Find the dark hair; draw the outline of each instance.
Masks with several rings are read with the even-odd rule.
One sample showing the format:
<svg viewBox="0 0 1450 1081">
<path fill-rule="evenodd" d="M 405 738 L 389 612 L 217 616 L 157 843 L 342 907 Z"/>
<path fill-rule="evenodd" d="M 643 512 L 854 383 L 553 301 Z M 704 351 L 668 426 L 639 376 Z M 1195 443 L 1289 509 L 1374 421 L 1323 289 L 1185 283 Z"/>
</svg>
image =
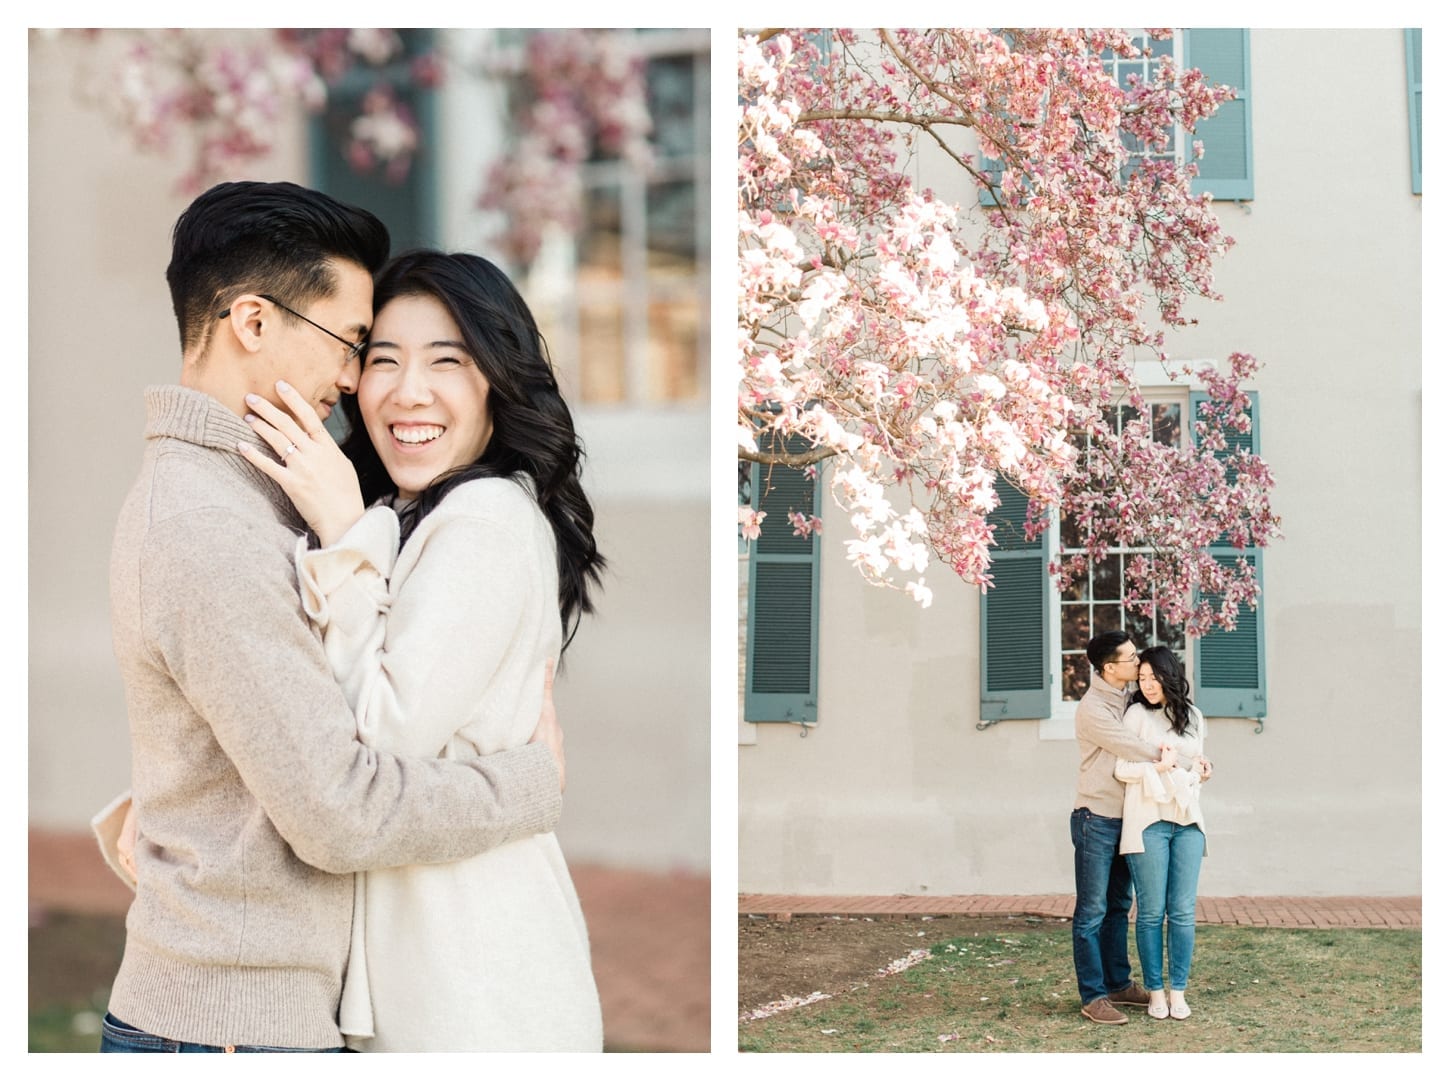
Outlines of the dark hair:
<svg viewBox="0 0 1450 1081">
<path fill-rule="evenodd" d="M 387 259 L 390 242 L 386 226 L 371 213 L 293 183 L 244 181 L 218 184 L 196 198 L 177 220 L 172 233 L 172 256 L 166 274 L 184 353 L 205 343 L 219 311 L 241 292 L 267 292 L 294 308 L 332 294 L 338 285 L 327 259 L 350 261 L 374 275 Z"/>
<path fill-rule="evenodd" d="M 1165 701 L 1160 705 L 1155 705 L 1147 701 L 1140 688 L 1135 691 L 1130 702 L 1141 704 L 1150 709 L 1163 708 L 1175 735 L 1183 736 L 1192 726 L 1193 720 L 1191 686 L 1182 664 L 1176 654 L 1166 646 L 1153 646 L 1140 652 L 1140 663 L 1146 663 L 1151 667 L 1163 691 Z"/>
<path fill-rule="evenodd" d="M 552 527 L 557 549 L 560 609 L 565 649 L 572 639 L 582 613 L 594 611 L 588 588 L 598 585 L 605 560 L 598 552 L 592 530 L 594 514 L 580 482 L 583 455 L 569 410 L 560 393 L 545 344 L 528 307 L 508 278 L 493 263 L 472 254 L 416 250 L 394 258 L 376 279 L 374 295 L 375 313 L 398 296 L 431 296 L 442 303 L 460 329 L 466 349 L 488 381 L 493 431 L 479 459 L 438 476 L 402 516 L 404 540 L 457 485 L 479 477 L 531 477 L 537 502 Z M 356 467 L 365 504 L 397 492 L 367 434 L 355 395 L 345 395 L 341 400 L 350 430 L 341 447 Z"/>
<path fill-rule="evenodd" d="M 1113 660 L 1120 646 L 1130 640 L 1130 635 L 1120 629 L 1105 632 L 1091 639 L 1086 648 L 1087 657 L 1094 671 L 1101 675 L 1105 664 Z"/>
</svg>

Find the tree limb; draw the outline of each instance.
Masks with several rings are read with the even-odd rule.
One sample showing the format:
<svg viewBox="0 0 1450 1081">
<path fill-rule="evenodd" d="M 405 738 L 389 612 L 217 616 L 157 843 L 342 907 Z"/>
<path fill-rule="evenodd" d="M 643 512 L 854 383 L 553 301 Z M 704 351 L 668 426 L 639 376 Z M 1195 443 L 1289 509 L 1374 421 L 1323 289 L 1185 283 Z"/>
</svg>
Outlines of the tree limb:
<svg viewBox="0 0 1450 1081">
<path fill-rule="evenodd" d="M 738 459 L 765 465 L 777 465 L 793 468 L 800 468 L 814 464 L 834 456 L 840 452 L 836 449 L 828 446 L 817 446 L 807 451 L 794 454 L 779 452 L 753 451 L 744 447 L 738 447 Z"/>
</svg>

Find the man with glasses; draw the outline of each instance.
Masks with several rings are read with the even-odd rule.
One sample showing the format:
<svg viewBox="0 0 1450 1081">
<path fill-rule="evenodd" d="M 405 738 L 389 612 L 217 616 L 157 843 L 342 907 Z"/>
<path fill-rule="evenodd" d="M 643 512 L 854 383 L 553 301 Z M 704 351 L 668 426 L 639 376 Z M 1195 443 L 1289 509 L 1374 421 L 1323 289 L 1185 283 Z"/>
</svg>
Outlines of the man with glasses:
<svg viewBox="0 0 1450 1081">
<path fill-rule="evenodd" d="M 1160 749 L 1129 732 L 1122 721 L 1139 666 L 1137 650 L 1128 634 L 1119 630 L 1097 635 L 1088 644 L 1086 653 L 1093 670 L 1090 685 L 1076 709 L 1075 728 L 1081 756 L 1075 805 L 1069 822 L 1075 854 L 1076 901 L 1073 918 L 1073 954 L 1083 1015 L 1096 1023 L 1121 1024 L 1128 1020 L 1117 1006 L 1148 1006 L 1149 993 L 1132 977 L 1126 942 L 1133 893 L 1127 861 L 1119 854 L 1125 787 L 1113 774 L 1118 757 L 1137 762 L 1159 761 Z"/>
<path fill-rule="evenodd" d="M 349 948 L 354 870 L 453 861 L 556 826 L 564 761 L 550 699 L 530 745 L 471 760 L 406 759 L 369 749 L 356 739 L 355 721 L 299 601 L 294 562 L 305 528 L 288 498 L 247 456 L 270 452 L 248 425 L 249 403 L 264 398 L 279 406 L 278 388 L 290 383 L 324 416 L 359 378 L 358 359 L 372 322 L 372 277 L 389 254 L 388 231 L 373 215 L 293 184 L 221 184 L 196 199 L 176 223 L 168 278 L 181 336 L 181 385 L 148 388 L 143 469 L 120 514 L 111 561 L 112 635 L 125 687 L 131 734 L 137 895 L 128 915 L 126 947 L 103 1025 L 102 1051 L 341 1050 L 336 1014 Z M 104 845 L 120 830 L 119 812 L 97 819 Z"/>
</svg>

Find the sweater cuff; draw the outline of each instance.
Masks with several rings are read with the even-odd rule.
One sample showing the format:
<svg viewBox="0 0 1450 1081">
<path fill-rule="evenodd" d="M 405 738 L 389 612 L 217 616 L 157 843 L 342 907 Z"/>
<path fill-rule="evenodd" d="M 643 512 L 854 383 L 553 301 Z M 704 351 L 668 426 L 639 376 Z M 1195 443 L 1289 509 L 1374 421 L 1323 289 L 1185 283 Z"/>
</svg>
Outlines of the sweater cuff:
<svg viewBox="0 0 1450 1081">
<path fill-rule="evenodd" d="M 91 821 L 92 831 L 98 842 L 103 859 L 115 874 L 134 891 L 137 884 L 129 872 L 124 869 L 118 855 L 119 839 L 126 814 L 131 805 L 132 795 L 129 789 L 116 797 L 94 816 Z"/>
<path fill-rule="evenodd" d="M 392 575 L 399 549 L 400 528 L 396 513 L 389 507 L 377 506 L 368 510 L 335 544 L 323 549 L 309 550 L 304 537 L 297 546 L 296 560 L 299 588 L 304 609 L 314 623 L 325 627 L 332 619 L 346 616 L 344 611 L 329 612 L 329 600 L 341 608 L 343 589 L 359 577 L 368 580 L 364 603 L 370 616 L 376 612 L 376 604 L 386 592 L 384 584 Z"/>
<path fill-rule="evenodd" d="M 551 832 L 556 828 L 562 813 L 562 797 L 559 772 L 551 751 L 543 743 L 529 743 L 524 746 L 488 756 L 488 761 L 504 767 L 517 783 L 518 789 L 503 801 L 510 820 L 507 841 L 517 840 L 533 835 Z"/>
</svg>

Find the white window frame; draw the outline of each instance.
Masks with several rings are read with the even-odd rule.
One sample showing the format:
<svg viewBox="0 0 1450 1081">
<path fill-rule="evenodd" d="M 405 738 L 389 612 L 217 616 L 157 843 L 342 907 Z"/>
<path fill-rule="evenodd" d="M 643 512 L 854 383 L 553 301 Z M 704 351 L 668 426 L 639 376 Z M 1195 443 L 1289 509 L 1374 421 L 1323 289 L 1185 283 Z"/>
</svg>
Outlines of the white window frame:
<svg viewBox="0 0 1450 1081">
<path fill-rule="evenodd" d="M 618 183 L 621 203 L 621 226 L 626 239 L 620 262 L 628 284 L 644 259 L 647 187 L 651 181 L 693 177 L 697 188 L 696 237 L 700 268 L 693 286 L 699 296 L 703 323 L 697 344 L 698 390 L 694 399 L 651 403 L 642 397 L 648 374 L 648 314 L 643 305 L 629 305 L 626 287 L 621 312 L 626 352 L 626 401 L 615 403 L 582 403 L 574 373 L 561 371 L 561 382 L 586 452 L 584 482 L 594 500 L 660 502 L 708 498 L 708 434 L 710 294 L 709 223 L 709 30 L 688 29 L 640 35 L 639 43 L 646 57 L 691 53 L 704 56 L 708 63 L 696 67 L 697 154 L 658 163 L 648 176 L 614 161 L 585 166 L 585 186 Z M 490 232 L 488 214 L 476 208 L 477 186 L 504 141 L 502 86 L 492 79 L 462 78 L 445 81 L 439 92 L 439 227 L 447 245 L 471 247 Z M 448 30 L 440 36 L 452 62 L 467 69 L 483 51 L 497 56 L 493 30 Z M 551 288 L 546 275 L 575 287 L 572 245 L 556 245 L 568 255 L 563 261 L 546 251 L 547 270 L 518 283 L 532 306 Z M 582 357 L 577 321 L 549 346 L 559 357 Z M 573 303 L 576 318 L 582 296 Z"/>
<path fill-rule="evenodd" d="M 1172 149 L 1167 153 L 1157 153 L 1141 154 L 1130 151 L 1130 160 L 1136 160 L 1143 157 L 1170 158 L 1180 167 L 1187 161 L 1187 152 L 1191 143 L 1183 126 L 1175 121 Z M 1185 47 L 1182 29 L 1175 29 L 1170 38 L 1172 46 L 1171 57 L 1181 70 Z M 1131 59 L 1115 56 L 1103 63 L 1117 83 L 1119 69 L 1124 66 L 1146 63 L 1141 59 Z M 1160 39 L 1148 39 L 1145 28 L 1133 28 L 1128 31 L 1140 44 L 1147 46 Z M 1151 69 L 1153 61 L 1150 57 L 1144 68 Z"/>
<path fill-rule="evenodd" d="M 1061 595 L 1053 586 L 1051 590 L 1048 626 L 1051 645 L 1049 653 L 1049 678 L 1052 689 L 1050 716 L 1039 721 L 1039 740 L 1075 739 L 1074 718 L 1078 702 L 1062 698 Z M 1148 404 L 1169 402 L 1181 404 L 1183 417 L 1182 436 L 1186 446 L 1191 439 L 1191 426 L 1194 421 L 1189 408 L 1189 398 L 1192 391 L 1204 389 L 1201 383 L 1188 379 L 1170 380 L 1162 364 L 1155 362 L 1137 362 L 1135 377 Z M 1055 520 L 1047 533 L 1048 549 L 1056 559 L 1060 544 L 1060 526 Z M 1190 681 L 1194 676 L 1194 650 L 1189 641 L 1186 645 L 1185 665 Z M 1217 368 L 1217 362 L 1198 360 L 1188 362 L 1195 371 L 1207 365 Z"/>
</svg>

